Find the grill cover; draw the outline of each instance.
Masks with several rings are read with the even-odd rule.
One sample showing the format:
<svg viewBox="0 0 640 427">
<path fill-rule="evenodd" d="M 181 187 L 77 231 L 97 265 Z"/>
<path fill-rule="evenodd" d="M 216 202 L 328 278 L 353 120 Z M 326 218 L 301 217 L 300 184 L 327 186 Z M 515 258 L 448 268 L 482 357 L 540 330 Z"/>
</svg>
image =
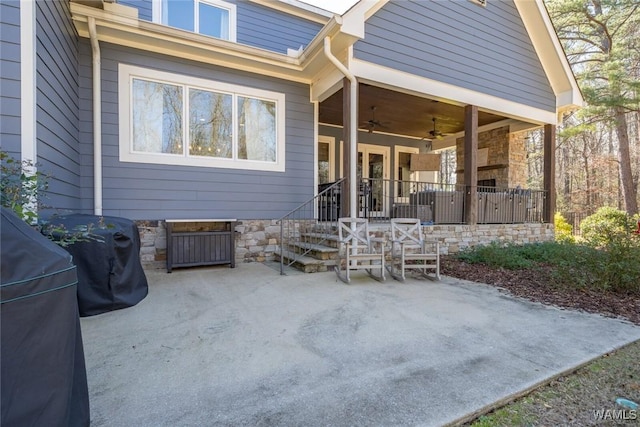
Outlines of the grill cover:
<svg viewBox="0 0 640 427">
<path fill-rule="evenodd" d="M 49 221 L 52 226 L 63 225 L 65 235 L 69 236 L 76 232 L 88 229 L 95 239 L 79 241 L 65 248 L 72 254 L 78 271 L 78 300 L 80 317 L 84 317 L 133 306 L 145 298 L 148 292 L 148 283 L 139 259 L 140 243 L 138 228 L 133 221 L 119 217 L 73 214 L 53 217 Z M 56 232 L 53 239 L 60 238 L 61 234 Z"/>
<path fill-rule="evenodd" d="M 87 382 L 82 340 L 78 313 L 76 268 L 69 253 L 26 224 L 8 209 L 1 208 L 0 235 L 1 259 L 0 277 L 1 355 L 1 416 L 0 423 L 3 427 L 20 426 L 88 426 L 90 420 Z"/>
</svg>

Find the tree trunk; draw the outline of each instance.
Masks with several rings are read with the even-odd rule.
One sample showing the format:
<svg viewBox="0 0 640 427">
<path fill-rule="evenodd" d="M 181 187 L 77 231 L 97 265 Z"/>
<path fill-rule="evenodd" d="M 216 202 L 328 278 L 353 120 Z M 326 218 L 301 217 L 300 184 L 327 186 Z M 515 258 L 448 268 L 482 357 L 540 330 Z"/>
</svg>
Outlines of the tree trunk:
<svg viewBox="0 0 640 427">
<path fill-rule="evenodd" d="M 572 188 L 571 175 L 568 164 L 570 156 L 569 153 L 569 149 L 565 143 L 562 149 L 562 171 L 561 171 L 563 178 L 563 190 L 564 200 L 566 201 L 566 205 L 570 211 L 574 211 L 573 205 L 572 194 Z"/>
<path fill-rule="evenodd" d="M 586 186 L 585 191 L 586 195 L 585 204 L 587 208 L 591 210 L 593 205 L 592 200 L 591 180 L 590 175 L 590 170 L 589 157 L 587 151 L 587 146 L 586 142 L 582 152 L 582 161 L 584 169 L 585 179 L 585 184 Z"/>
<path fill-rule="evenodd" d="M 619 147 L 618 151 L 619 169 L 621 183 L 624 202 L 626 212 L 630 215 L 635 215 L 638 211 L 635 188 L 637 186 L 634 184 L 631 166 L 629 140 L 625 110 L 621 105 L 614 107 L 614 113 L 616 128 L 616 132 L 618 137 Z"/>
</svg>

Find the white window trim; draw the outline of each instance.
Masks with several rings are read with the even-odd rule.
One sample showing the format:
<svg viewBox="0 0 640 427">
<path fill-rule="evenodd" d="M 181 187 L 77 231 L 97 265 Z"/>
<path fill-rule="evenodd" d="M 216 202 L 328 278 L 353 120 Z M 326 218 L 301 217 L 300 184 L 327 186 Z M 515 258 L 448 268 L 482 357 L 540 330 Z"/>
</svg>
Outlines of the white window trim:
<svg viewBox="0 0 640 427">
<path fill-rule="evenodd" d="M 419 154 L 420 150 L 419 147 L 412 147 L 408 146 L 394 145 L 394 180 L 400 180 L 398 169 L 399 169 L 399 157 L 400 153 Z"/>
<path fill-rule="evenodd" d="M 329 146 L 329 182 L 332 182 L 336 180 L 335 173 L 336 168 L 335 167 L 335 138 L 330 136 L 320 135 L 318 137 L 318 144 L 323 143 L 327 143 Z"/>
<path fill-rule="evenodd" d="M 119 127 L 119 159 L 123 162 L 209 167 L 233 169 L 253 170 L 285 172 L 285 94 L 220 82 L 171 73 L 124 64 L 119 64 L 118 75 Z M 205 157 L 160 153 L 135 152 L 132 147 L 133 143 L 131 121 L 132 108 L 131 85 L 132 79 L 137 77 L 146 80 L 214 91 L 234 94 L 234 113 L 237 96 L 244 96 L 256 99 L 265 99 L 276 103 L 276 161 L 272 162 L 237 159 L 237 129 L 234 128 L 233 151 L 234 155 L 233 159 Z M 234 114 L 234 125 L 236 118 Z"/>
<path fill-rule="evenodd" d="M 195 0 L 193 1 L 206 3 L 216 7 L 228 10 L 229 14 L 229 37 L 228 41 L 237 42 L 237 9 L 235 4 L 230 3 L 220 0 Z M 152 0 L 152 22 L 164 25 L 167 25 L 162 21 L 163 11 L 163 6 L 164 0 Z M 199 11 L 199 7 L 194 7 L 194 24 L 195 32 L 201 34 L 198 27 L 199 25 L 198 17 Z"/>
<path fill-rule="evenodd" d="M 399 157 L 400 153 L 418 154 L 420 151 L 419 147 L 412 147 L 408 146 L 394 145 L 394 165 L 393 172 L 394 180 L 400 181 L 399 170 Z M 393 188 L 394 194 L 394 199 L 396 203 L 408 203 L 410 198 L 406 197 L 401 197 L 397 195 L 397 187 Z"/>
</svg>

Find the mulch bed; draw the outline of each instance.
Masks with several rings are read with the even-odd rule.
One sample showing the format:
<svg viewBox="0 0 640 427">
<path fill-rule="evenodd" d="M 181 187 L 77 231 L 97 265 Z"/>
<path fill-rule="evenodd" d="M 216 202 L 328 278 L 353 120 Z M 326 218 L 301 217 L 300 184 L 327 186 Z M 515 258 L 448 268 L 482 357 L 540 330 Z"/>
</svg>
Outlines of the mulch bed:
<svg viewBox="0 0 640 427">
<path fill-rule="evenodd" d="M 470 264 L 459 260 L 453 256 L 444 256 L 441 260 L 441 274 L 448 276 L 488 284 L 502 288 L 515 296 L 525 298 L 533 301 L 565 308 L 576 309 L 592 313 L 596 313 L 609 317 L 620 317 L 640 325 L 640 296 L 628 295 L 622 295 L 611 292 L 555 287 L 550 279 L 551 275 L 550 267 L 541 267 L 532 269 L 512 270 L 491 267 L 484 264 Z"/>
</svg>

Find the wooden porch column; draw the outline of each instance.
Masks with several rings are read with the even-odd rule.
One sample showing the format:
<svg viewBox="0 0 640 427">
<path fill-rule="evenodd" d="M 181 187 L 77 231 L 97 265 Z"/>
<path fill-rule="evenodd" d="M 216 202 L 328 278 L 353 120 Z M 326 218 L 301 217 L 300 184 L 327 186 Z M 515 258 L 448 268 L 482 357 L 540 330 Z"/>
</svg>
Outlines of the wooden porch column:
<svg viewBox="0 0 640 427">
<path fill-rule="evenodd" d="M 358 184 L 356 183 L 351 183 L 349 178 L 351 167 L 350 148 L 352 143 L 357 144 L 357 141 L 351 141 L 350 131 L 351 125 L 350 114 L 351 102 L 350 95 L 351 83 L 348 78 L 343 78 L 343 137 L 342 135 L 343 143 L 343 169 L 346 185 L 342 186 L 341 198 L 340 215 L 342 217 L 350 217 L 350 186 Z M 358 124 L 352 124 L 356 126 Z"/>
<path fill-rule="evenodd" d="M 465 116 L 465 122 L 464 126 L 465 130 L 464 143 L 464 176 L 465 196 L 464 209 L 465 215 L 464 219 L 466 224 L 472 225 L 477 223 L 478 200 L 477 199 L 477 162 L 478 140 L 478 106 L 467 105 L 464 112 Z"/>
<path fill-rule="evenodd" d="M 553 223 L 556 206 L 555 175 L 555 165 L 556 161 L 555 157 L 556 141 L 556 126 L 551 124 L 546 124 L 544 127 L 544 155 L 543 159 L 544 165 L 543 188 L 546 193 L 546 197 L 544 200 L 543 222 L 548 223 Z"/>
</svg>

